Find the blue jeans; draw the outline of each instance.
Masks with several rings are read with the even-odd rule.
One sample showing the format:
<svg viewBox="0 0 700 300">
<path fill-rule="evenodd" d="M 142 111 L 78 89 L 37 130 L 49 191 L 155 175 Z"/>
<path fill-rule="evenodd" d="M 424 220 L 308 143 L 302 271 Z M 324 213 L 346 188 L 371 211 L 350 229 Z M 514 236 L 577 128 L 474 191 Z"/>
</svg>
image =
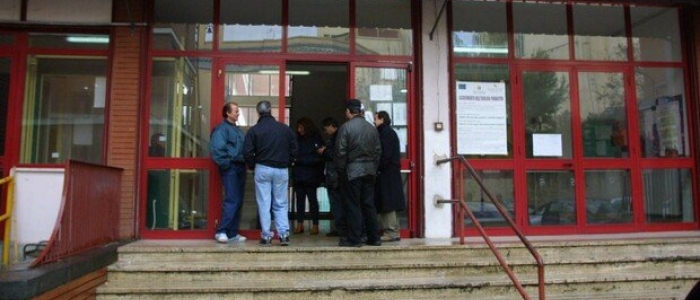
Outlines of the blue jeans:
<svg viewBox="0 0 700 300">
<path fill-rule="evenodd" d="M 229 238 L 235 237 L 238 234 L 239 224 L 241 217 L 241 209 L 243 201 L 246 177 L 246 167 L 242 164 L 235 164 L 225 170 L 220 170 L 220 175 L 224 190 L 225 195 L 222 204 L 222 213 L 221 220 L 215 233 L 225 232 Z"/>
<path fill-rule="evenodd" d="M 288 205 L 288 198 L 287 194 L 289 175 L 287 168 L 275 168 L 259 164 L 256 164 L 254 177 L 256 193 L 256 199 L 258 207 L 258 213 L 262 230 L 261 237 L 266 238 L 271 238 L 275 235 L 271 231 L 271 208 L 275 221 L 275 227 L 279 236 L 284 237 L 289 236 Z"/>
</svg>

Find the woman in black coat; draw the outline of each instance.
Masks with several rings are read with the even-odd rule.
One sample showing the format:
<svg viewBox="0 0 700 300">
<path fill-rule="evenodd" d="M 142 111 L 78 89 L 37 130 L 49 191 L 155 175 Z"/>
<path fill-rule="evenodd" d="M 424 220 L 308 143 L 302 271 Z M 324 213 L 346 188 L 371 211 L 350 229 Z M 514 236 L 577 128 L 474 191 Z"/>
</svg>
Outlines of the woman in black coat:
<svg viewBox="0 0 700 300">
<path fill-rule="evenodd" d="M 310 234 L 315 235 L 319 233 L 319 205 L 317 195 L 317 189 L 324 180 L 324 162 L 321 156 L 315 151 L 324 145 L 317 128 L 309 117 L 303 117 L 297 121 L 297 127 L 298 155 L 292 171 L 293 184 L 296 201 L 296 216 L 297 224 L 294 231 L 295 234 L 303 233 L 304 229 L 304 220 L 306 208 L 306 199 L 308 199 L 312 222 L 312 226 Z"/>
<path fill-rule="evenodd" d="M 391 119 L 386 111 L 380 111 L 375 116 L 375 125 L 379 133 L 382 150 L 377 175 L 377 180 L 375 188 L 375 205 L 377 210 L 379 222 L 383 232 L 381 239 L 384 242 L 400 241 L 400 229 L 397 218 L 396 212 L 405 210 L 406 206 L 401 175 L 400 156 L 400 143 L 397 134 L 391 126 Z"/>
</svg>

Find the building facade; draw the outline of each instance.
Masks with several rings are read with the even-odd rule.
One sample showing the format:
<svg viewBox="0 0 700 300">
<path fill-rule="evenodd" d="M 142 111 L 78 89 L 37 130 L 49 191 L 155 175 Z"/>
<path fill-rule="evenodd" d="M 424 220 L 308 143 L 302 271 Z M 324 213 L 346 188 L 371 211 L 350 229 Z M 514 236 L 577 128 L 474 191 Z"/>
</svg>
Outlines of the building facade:
<svg viewBox="0 0 700 300">
<path fill-rule="evenodd" d="M 464 155 L 525 234 L 541 235 L 688 230 L 698 230 L 698 151 L 697 62 L 700 9 L 693 1 L 535 1 L 401 0 L 256 0 L 211 0 L 49 1 L 15 0 L 0 3 L 0 109 L 1 165 L 4 176 L 15 165 L 51 166 L 72 159 L 124 168 L 119 227 L 123 238 L 211 238 L 220 214 L 221 184 L 208 152 L 209 132 L 221 119 L 222 104 L 232 100 L 241 106 L 239 125 L 245 130 L 256 123 L 255 103 L 270 100 L 275 118 L 293 126 L 300 117 L 311 117 L 316 124 L 329 115 L 343 122 L 344 101 L 350 97 L 363 100 L 368 121 L 379 111 L 387 111 L 400 138 L 403 180 L 408 209 L 399 214 L 403 237 L 452 237 L 461 224 L 471 225 L 471 219 L 459 219 L 450 205 L 435 204 L 437 199 L 461 198 L 493 234 L 512 234 L 473 178 L 464 175 L 460 164 L 436 164 L 436 160 Z M 248 178 L 241 228 L 244 234 L 254 234 L 258 229 L 251 173 Z"/>
</svg>

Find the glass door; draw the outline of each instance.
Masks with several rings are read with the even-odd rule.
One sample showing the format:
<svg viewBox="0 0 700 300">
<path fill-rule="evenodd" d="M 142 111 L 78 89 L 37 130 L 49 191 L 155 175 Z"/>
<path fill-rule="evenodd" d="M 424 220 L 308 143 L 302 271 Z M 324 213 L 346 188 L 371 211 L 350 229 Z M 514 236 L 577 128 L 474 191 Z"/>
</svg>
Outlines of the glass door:
<svg viewBox="0 0 700 300">
<path fill-rule="evenodd" d="M 0 55 L 0 121 L 0 146 L 0 178 L 9 175 L 9 171 L 4 168 L 8 165 L 5 161 L 6 155 L 5 146 L 7 139 L 7 124 L 8 124 L 7 120 L 10 100 L 11 78 L 11 64 L 12 60 L 7 56 Z"/>
<path fill-rule="evenodd" d="M 628 137 L 633 136 L 629 110 L 630 95 L 626 88 L 629 84 L 626 69 L 567 69 L 527 68 L 521 71 L 522 128 L 525 150 L 522 158 L 525 177 L 524 184 L 528 215 L 527 226 L 536 232 L 582 232 L 609 231 L 612 226 L 618 229 L 631 228 L 634 213 L 631 201 L 634 182 L 632 182 L 633 164 L 630 153 L 637 151 L 638 144 Z"/>
<path fill-rule="evenodd" d="M 407 203 L 405 211 L 396 213 L 404 236 L 413 236 L 417 233 L 419 216 L 419 198 L 415 191 L 417 170 L 414 169 L 417 151 L 414 139 L 415 135 L 413 126 L 416 122 L 415 114 L 411 114 L 412 102 L 412 78 L 410 70 L 407 65 L 392 65 L 382 64 L 380 65 L 353 65 L 351 77 L 353 86 L 351 97 L 361 100 L 365 108 L 365 117 L 368 121 L 373 123 L 375 114 L 382 111 L 386 111 L 391 120 L 391 126 L 396 132 L 399 138 L 401 157 L 402 181 Z"/>
<path fill-rule="evenodd" d="M 216 87 L 220 102 L 212 105 L 211 120 L 212 128 L 222 121 L 221 110 L 225 102 L 234 102 L 238 104 L 240 113 L 237 124 L 244 132 L 257 123 L 258 119 L 256 108 L 257 103 L 264 100 L 269 101 L 272 106 L 272 116 L 277 120 L 289 125 L 289 106 L 287 99 L 289 94 L 285 79 L 280 74 L 285 71 L 282 63 L 258 62 L 243 63 L 224 62 L 218 73 L 218 86 Z M 240 229 L 245 235 L 252 236 L 245 231 L 257 230 L 259 226 L 253 173 L 249 171 L 246 180 L 244 199 L 241 211 Z M 223 198 L 223 189 L 217 169 L 212 169 L 212 177 L 210 190 L 212 191 L 212 215 L 217 216 L 215 222 L 217 222 L 221 213 L 221 202 Z"/>
</svg>

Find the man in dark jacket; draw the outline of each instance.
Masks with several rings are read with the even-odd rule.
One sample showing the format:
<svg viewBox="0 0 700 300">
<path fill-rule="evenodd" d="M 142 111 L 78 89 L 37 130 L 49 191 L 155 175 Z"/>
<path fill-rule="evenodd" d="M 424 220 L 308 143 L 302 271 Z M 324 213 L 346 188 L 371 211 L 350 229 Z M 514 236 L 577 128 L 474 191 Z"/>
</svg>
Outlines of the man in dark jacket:
<svg viewBox="0 0 700 300">
<path fill-rule="evenodd" d="M 242 131 L 236 124 L 239 114 L 239 108 L 237 104 L 232 102 L 227 102 L 222 109 L 222 115 L 224 120 L 213 129 L 210 138 L 210 154 L 213 161 L 218 167 L 225 194 L 222 204 L 222 214 L 221 219 L 216 230 L 215 238 L 219 243 L 236 242 L 244 242 L 246 238 L 238 233 L 239 224 L 244 192 L 246 176 L 246 168 L 244 162 L 243 153 L 244 135 Z"/>
<path fill-rule="evenodd" d="M 351 99 L 347 102 L 346 111 L 347 122 L 341 126 L 338 132 L 334 160 L 339 171 L 340 184 L 347 210 L 348 234 L 347 238 L 340 240 L 339 246 L 359 247 L 363 245 L 363 228 L 367 237 L 366 244 L 376 246 L 381 245 L 378 229 L 376 210 L 374 204 L 374 189 L 376 173 L 381 153 L 381 148 L 378 133 L 375 127 L 364 119 L 361 100 Z"/>
<path fill-rule="evenodd" d="M 325 236 L 334 237 L 341 237 L 346 236 L 347 229 L 346 214 L 339 185 L 337 168 L 333 160 L 336 138 L 339 125 L 338 121 L 331 117 L 327 117 L 322 122 L 323 129 L 328 138 L 324 146 L 316 150 L 322 156 L 325 161 L 325 184 L 329 199 L 330 211 L 333 216 L 333 225 L 331 231 Z"/>
<path fill-rule="evenodd" d="M 245 137 L 243 156 L 247 165 L 255 170 L 254 176 L 259 218 L 262 231 L 260 242 L 260 246 L 270 246 L 274 235 L 271 231 L 271 207 L 274 215 L 276 229 L 281 245 L 286 246 L 290 244 L 289 237 L 288 205 L 287 192 L 289 177 L 289 169 L 297 155 L 298 147 L 295 134 L 290 127 L 275 120 L 271 113 L 271 105 L 269 101 L 262 101 L 257 104 L 256 109 L 260 117 L 256 125 L 250 128 Z"/>
<path fill-rule="evenodd" d="M 398 136 L 391 126 L 391 119 L 386 111 L 380 111 L 375 116 L 374 120 L 379 134 L 382 150 L 378 171 L 375 195 L 375 202 L 379 218 L 379 224 L 383 231 L 381 239 L 384 242 L 392 242 L 400 240 L 399 226 L 396 212 L 405 210 L 405 199 L 400 169 L 400 145 Z"/>
</svg>

